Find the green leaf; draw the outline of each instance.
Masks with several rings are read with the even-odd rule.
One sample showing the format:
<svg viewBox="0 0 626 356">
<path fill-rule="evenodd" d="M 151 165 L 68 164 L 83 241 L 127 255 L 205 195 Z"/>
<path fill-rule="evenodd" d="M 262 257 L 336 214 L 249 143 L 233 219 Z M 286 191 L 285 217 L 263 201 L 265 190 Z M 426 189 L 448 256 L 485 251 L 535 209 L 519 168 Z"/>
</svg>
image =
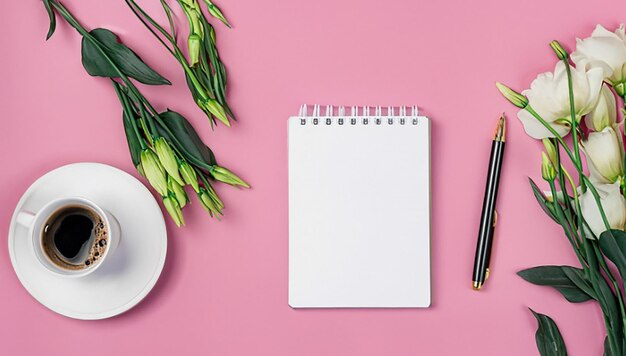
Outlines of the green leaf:
<svg viewBox="0 0 626 356">
<path fill-rule="evenodd" d="M 116 68 L 127 76 L 135 79 L 144 84 L 155 85 L 171 84 L 169 81 L 152 69 L 145 63 L 128 47 L 118 42 L 118 37 L 112 32 L 106 29 L 99 28 L 89 31 L 91 35 L 99 41 L 100 47 L 96 45 L 87 38 L 83 37 L 82 44 L 82 62 L 85 69 L 90 75 L 103 77 L 116 78 L 120 76 Z M 105 52 L 109 59 L 101 53 L 100 49 Z"/>
<path fill-rule="evenodd" d="M 183 154 L 190 163 L 202 168 L 207 169 L 217 164 L 214 154 L 209 147 L 205 145 L 191 124 L 181 114 L 168 110 L 159 114 L 163 122 L 166 126 L 167 130 L 158 126 L 159 133 L 175 145 Z"/>
<path fill-rule="evenodd" d="M 197 104 L 198 101 L 201 97 L 189 74 L 185 73 L 186 82 L 194 100 Z M 208 87 L 205 87 L 205 88 L 210 95 L 213 95 L 212 88 Z M 196 76 L 197 79 L 203 81 L 203 80 L 199 79 L 202 77 L 200 76 Z M 192 67 L 192 71 L 196 71 L 196 69 Z"/>
<path fill-rule="evenodd" d="M 622 326 L 620 314 L 618 310 L 616 297 L 603 276 L 599 268 L 599 263 L 595 252 L 599 252 L 594 250 L 599 247 L 593 244 L 598 242 L 596 240 L 583 239 L 584 249 L 587 259 L 589 267 L 589 279 L 591 284 L 596 292 L 597 300 L 601 308 L 603 315 L 608 322 L 606 327 L 608 335 L 621 335 Z M 621 355 L 621 350 L 612 350 L 614 354 Z M 613 345 L 618 348 L 622 345 Z"/>
<path fill-rule="evenodd" d="M 559 223 L 559 222 L 555 213 L 547 204 L 549 203 L 546 197 L 531 178 L 528 178 L 535 197 L 537 201 L 546 214 L 552 218 L 555 222 Z"/>
<path fill-rule="evenodd" d="M 594 292 L 593 288 L 585 276 L 584 271 L 580 269 L 567 266 L 561 266 L 561 268 L 567 277 L 580 289 L 594 299 L 597 299 Z"/>
<path fill-rule="evenodd" d="M 611 350 L 611 346 L 610 345 L 608 336 L 606 336 L 604 340 L 604 351 L 603 355 L 606 356 L 613 356 L 613 354 Z"/>
<path fill-rule="evenodd" d="M 134 130 L 131 120 L 135 120 L 133 118 L 129 118 L 125 112 L 123 115 L 123 120 L 124 128 L 133 164 L 135 167 L 139 165 L 140 161 L 141 147 L 137 136 Z"/>
<path fill-rule="evenodd" d="M 56 27 L 56 17 L 49 0 L 43 0 L 44 6 L 46 9 L 47 13 L 49 17 L 49 29 L 47 34 L 46 39 L 47 40 L 52 36 L 55 31 Z"/>
<path fill-rule="evenodd" d="M 613 351 L 610 344 L 609 338 L 607 335 L 604 340 L 604 349 L 603 356 L 617 356 L 621 355 L 616 351 Z M 625 339 L 622 343 L 622 348 L 626 348 L 626 341 Z"/>
<path fill-rule="evenodd" d="M 142 147 L 136 128 L 135 114 L 132 108 L 129 104 L 130 100 L 122 89 L 120 84 L 112 80 L 112 83 L 117 95 L 123 110 L 123 124 L 133 164 L 136 168 L 140 163 L 140 158 Z"/>
<path fill-rule="evenodd" d="M 546 315 L 538 313 L 529 308 L 538 322 L 538 327 L 535 336 L 538 349 L 541 356 L 567 356 L 566 346 L 565 345 L 559 330 L 554 321 Z"/>
<path fill-rule="evenodd" d="M 536 267 L 520 271 L 517 274 L 525 280 L 535 285 L 550 286 L 558 290 L 569 302 L 576 303 L 584 302 L 592 299 L 592 296 L 584 291 L 565 274 L 564 269 L 578 270 L 573 267 L 567 266 L 539 266 Z"/>
<path fill-rule="evenodd" d="M 616 298 L 599 268 L 599 262 L 597 256 L 601 254 L 601 248 L 598 240 L 583 239 L 584 249 L 589 268 L 588 278 L 597 296 L 597 300 L 601 308 L 606 324 L 606 331 L 609 339 L 610 353 L 611 356 L 618 355 L 622 355 L 622 345 L 613 341 L 621 339 L 623 323 L 618 309 Z"/>
<path fill-rule="evenodd" d="M 607 230 L 600 235 L 599 244 L 602 252 L 607 258 L 613 262 L 618 269 L 623 280 L 626 280 L 626 233 L 619 230 Z"/>
<path fill-rule="evenodd" d="M 616 333 L 621 333 L 620 317 L 620 313 L 618 309 L 616 298 L 611 289 L 603 278 L 598 280 L 598 287 L 599 291 L 598 300 L 600 304 L 603 313 L 609 321 L 611 328 L 606 330 L 609 334 L 614 328 Z"/>
</svg>

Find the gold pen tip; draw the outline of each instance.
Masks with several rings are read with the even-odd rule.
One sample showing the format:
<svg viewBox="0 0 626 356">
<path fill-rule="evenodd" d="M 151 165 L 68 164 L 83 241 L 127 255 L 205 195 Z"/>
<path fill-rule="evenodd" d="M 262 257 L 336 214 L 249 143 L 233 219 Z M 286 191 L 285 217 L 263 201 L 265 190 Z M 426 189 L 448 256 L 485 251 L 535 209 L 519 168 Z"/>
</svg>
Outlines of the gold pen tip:
<svg viewBox="0 0 626 356">
<path fill-rule="evenodd" d="M 472 284 L 472 288 L 477 291 L 480 290 L 483 284 L 482 283 L 477 281 L 473 281 Z"/>
<path fill-rule="evenodd" d="M 496 141 L 500 141 L 504 142 L 505 140 L 506 128 L 506 118 L 505 113 L 502 113 L 498 120 L 496 128 L 494 132 L 494 140 Z"/>
</svg>

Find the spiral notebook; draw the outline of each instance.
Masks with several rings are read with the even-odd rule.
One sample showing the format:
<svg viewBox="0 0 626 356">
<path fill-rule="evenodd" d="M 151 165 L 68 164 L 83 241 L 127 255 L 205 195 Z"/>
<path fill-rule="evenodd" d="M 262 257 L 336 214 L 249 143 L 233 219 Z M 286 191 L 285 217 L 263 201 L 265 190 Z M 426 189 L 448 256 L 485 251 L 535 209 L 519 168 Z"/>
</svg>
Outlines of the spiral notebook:
<svg viewBox="0 0 626 356">
<path fill-rule="evenodd" d="M 328 105 L 322 115 L 320 106 L 314 106 L 312 111 L 303 105 L 299 115 L 289 118 L 289 305 L 294 308 L 359 308 L 428 307 L 430 303 L 430 136 L 429 119 L 418 114 L 417 107 L 384 108 L 352 107 L 348 116 L 344 107 L 335 108 Z"/>
</svg>

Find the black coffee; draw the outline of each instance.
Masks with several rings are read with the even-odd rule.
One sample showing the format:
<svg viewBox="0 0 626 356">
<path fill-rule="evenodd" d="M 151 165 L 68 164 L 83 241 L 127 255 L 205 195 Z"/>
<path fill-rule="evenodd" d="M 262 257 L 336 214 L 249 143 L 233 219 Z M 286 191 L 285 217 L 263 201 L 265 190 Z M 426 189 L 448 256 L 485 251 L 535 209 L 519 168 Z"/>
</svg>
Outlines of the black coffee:
<svg viewBox="0 0 626 356">
<path fill-rule="evenodd" d="M 103 218 L 91 209 L 84 206 L 70 206 L 61 209 L 52 214 L 45 224 L 42 233 L 43 250 L 52 262 L 62 268 L 74 270 L 87 268 L 97 262 L 105 252 L 108 240 L 107 230 Z"/>
</svg>

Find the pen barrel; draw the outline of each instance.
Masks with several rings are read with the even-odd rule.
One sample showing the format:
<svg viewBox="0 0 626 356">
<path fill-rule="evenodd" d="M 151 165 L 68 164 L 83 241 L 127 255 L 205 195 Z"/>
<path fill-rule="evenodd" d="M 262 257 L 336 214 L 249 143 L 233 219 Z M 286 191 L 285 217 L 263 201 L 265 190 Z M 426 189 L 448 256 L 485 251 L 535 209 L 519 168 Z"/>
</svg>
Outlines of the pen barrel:
<svg viewBox="0 0 626 356">
<path fill-rule="evenodd" d="M 489 266 L 489 262 L 493 238 L 495 211 L 502 161 L 505 144 L 503 141 L 493 141 L 492 145 L 486 184 L 479 229 L 475 257 L 473 273 L 473 281 L 483 283 L 485 279 L 486 270 Z"/>
</svg>

